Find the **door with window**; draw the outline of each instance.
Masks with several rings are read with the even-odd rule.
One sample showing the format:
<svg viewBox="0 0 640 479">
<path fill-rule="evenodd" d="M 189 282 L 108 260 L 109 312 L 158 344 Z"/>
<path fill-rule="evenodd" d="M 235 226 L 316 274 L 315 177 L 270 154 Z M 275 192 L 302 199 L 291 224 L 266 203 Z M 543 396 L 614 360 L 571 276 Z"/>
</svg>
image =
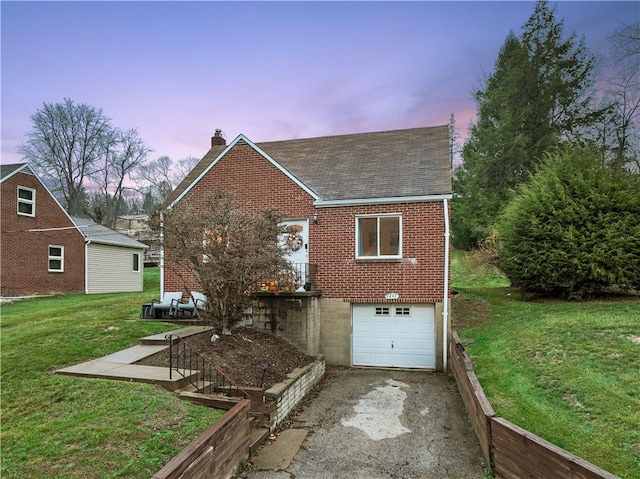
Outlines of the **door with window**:
<svg viewBox="0 0 640 479">
<path fill-rule="evenodd" d="M 284 228 L 284 232 L 281 236 L 280 241 L 288 246 L 289 253 L 288 258 L 297 276 L 296 281 L 298 289 L 304 288 L 305 283 L 310 281 L 309 273 L 308 234 L 308 219 L 293 219 L 291 220 L 286 220 L 281 224 Z"/>
<path fill-rule="evenodd" d="M 352 365 L 360 366 L 393 367 L 435 369 L 435 305 L 421 304 L 408 304 L 382 303 L 380 304 L 353 304 L 352 309 Z"/>
</svg>

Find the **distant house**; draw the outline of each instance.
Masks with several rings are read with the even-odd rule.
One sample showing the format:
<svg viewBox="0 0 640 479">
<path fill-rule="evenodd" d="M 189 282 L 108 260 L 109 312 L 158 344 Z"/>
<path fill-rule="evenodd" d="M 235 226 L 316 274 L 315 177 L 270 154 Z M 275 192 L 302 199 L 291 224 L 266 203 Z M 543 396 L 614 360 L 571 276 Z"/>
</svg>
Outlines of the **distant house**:
<svg viewBox="0 0 640 479">
<path fill-rule="evenodd" d="M 0 166 L 1 204 L 0 255 L 0 293 L 3 297 L 48 294 L 119 291 L 142 291 L 142 254 L 146 246 L 93 223 L 94 227 L 90 227 L 86 220 L 73 220 L 27 163 Z M 137 255 L 138 271 L 133 272 Z M 125 266 L 124 255 L 128 258 Z"/>
<path fill-rule="evenodd" d="M 85 218 L 71 217 L 86 241 L 86 293 L 93 293 L 128 292 L 143 291 L 144 252 L 148 246 Z"/>
<path fill-rule="evenodd" d="M 212 189 L 235 190 L 246 209 L 255 211 L 268 207 L 279 211 L 294 238 L 295 250 L 291 258 L 292 263 L 310 265 L 314 274 L 302 280 L 321 293 L 317 314 L 319 318 L 317 330 L 308 334 L 317 336 L 318 350 L 329 364 L 363 366 L 446 369 L 449 328 L 449 201 L 452 196 L 450 172 L 448 127 L 444 126 L 258 143 L 241 134 L 228 145 L 217 130 L 210 150 L 167 199 L 166 208 L 184 202 L 196 205 Z M 182 285 L 170 268 L 163 268 L 162 291 L 182 290 Z"/>
</svg>

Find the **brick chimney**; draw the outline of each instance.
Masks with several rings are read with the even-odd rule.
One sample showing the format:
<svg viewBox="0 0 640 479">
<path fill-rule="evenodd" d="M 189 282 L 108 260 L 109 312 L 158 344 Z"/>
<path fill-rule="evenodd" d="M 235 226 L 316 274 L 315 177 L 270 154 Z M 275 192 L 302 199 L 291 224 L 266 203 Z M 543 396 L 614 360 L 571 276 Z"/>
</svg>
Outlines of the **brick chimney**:
<svg viewBox="0 0 640 479">
<path fill-rule="evenodd" d="M 213 137 L 211 137 L 211 145 L 212 147 L 222 145 L 226 145 L 226 140 L 223 136 L 222 131 L 221 129 L 216 129 Z"/>
</svg>

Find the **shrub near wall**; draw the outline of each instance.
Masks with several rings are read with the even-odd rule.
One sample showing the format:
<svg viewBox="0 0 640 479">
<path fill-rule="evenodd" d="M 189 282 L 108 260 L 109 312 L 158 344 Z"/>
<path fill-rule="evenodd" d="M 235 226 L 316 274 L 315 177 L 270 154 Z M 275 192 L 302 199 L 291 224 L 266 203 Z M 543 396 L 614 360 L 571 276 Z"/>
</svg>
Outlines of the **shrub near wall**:
<svg viewBox="0 0 640 479">
<path fill-rule="evenodd" d="M 474 372 L 472 362 L 457 333 L 453 331 L 449 351 L 450 366 L 457 383 L 460 393 L 481 446 L 485 460 L 496 476 L 511 479 L 529 479 L 543 477 L 547 479 L 619 479 L 618 477 L 564 450 L 502 418 L 496 417 Z"/>
</svg>

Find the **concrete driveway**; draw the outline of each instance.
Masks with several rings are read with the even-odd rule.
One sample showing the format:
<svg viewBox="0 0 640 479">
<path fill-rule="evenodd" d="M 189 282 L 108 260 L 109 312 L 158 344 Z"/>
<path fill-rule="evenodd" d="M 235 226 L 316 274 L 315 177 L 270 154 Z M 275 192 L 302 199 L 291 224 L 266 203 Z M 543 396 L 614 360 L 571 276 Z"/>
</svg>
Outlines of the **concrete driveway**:
<svg viewBox="0 0 640 479">
<path fill-rule="evenodd" d="M 446 375 L 437 373 L 399 370 L 328 368 L 324 382 L 293 418 L 285 431 L 270 444 L 263 446 L 252 458 L 253 467 L 241 475 L 249 479 L 333 479 L 337 478 L 368 479 L 388 478 L 479 479 L 483 477 L 483 460 L 479 444 L 467 419 L 453 379 Z"/>
</svg>

